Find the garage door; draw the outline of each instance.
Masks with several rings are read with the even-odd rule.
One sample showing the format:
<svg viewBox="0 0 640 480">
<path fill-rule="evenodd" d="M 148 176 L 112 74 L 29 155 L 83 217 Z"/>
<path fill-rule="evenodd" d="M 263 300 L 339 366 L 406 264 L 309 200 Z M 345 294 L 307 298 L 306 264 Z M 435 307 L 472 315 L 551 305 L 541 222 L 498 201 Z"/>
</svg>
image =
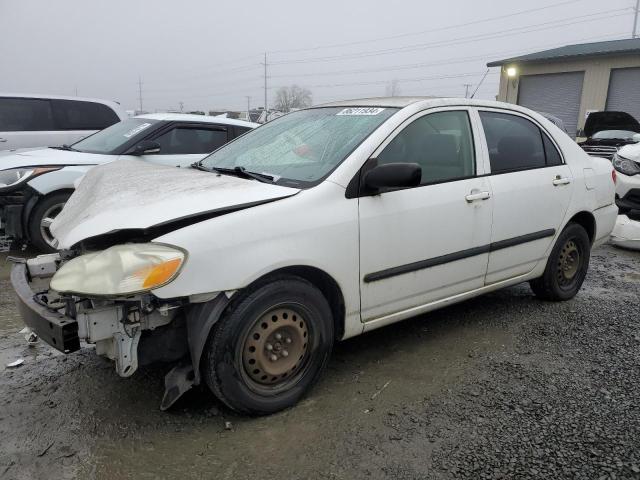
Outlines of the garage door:
<svg viewBox="0 0 640 480">
<path fill-rule="evenodd" d="M 518 93 L 518 104 L 539 112 L 549 113 L 559 118 L 564 122 L 567 132 L 574 138 L 577 127 L 582 91 L 584 72 L 571 72 L 567 73 L 535 75 L 527 75 L 520 77 Z"/>
<path fill-rule="evenodd" d="M 612 69 L 610 78 L 606 109 L 614 111 L 624 111 L 630 114 L 640 121 L 640 68 L 625 68 L 623 69 Z"/>
</svg>

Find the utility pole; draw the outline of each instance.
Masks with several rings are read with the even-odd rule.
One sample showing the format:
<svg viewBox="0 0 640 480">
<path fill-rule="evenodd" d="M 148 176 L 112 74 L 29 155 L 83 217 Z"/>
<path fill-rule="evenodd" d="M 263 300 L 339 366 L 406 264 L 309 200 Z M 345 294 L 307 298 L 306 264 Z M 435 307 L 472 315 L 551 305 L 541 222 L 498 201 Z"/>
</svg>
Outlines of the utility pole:
<svg viewBox="0 0 640 480">
<path fill-rule="evenodd" d="M 139 78 L 138 84 L 139 88 L 139 110 L 141 113 L 143 109 L 142 92 L 142 83 L 140 75 Z"/>
<path fill-rule="evenodd" d="M 247 121 L 250 121 L 250 106 L 251 96 L 245 96 L 245 97 L 247 100 Z"/>
<path fill-rule="evenodd" d="M 265 117 L 265 121 L 266 123 L 268 114 L 267 93 L 267 55 L 265 51 L 264 56 L 264 64 L 263 62 L 264 68 L 264 105 Z"/>
<path fill-rule="evenodd" d="M 74 90 L 75 91 L 75 95 L 76 97 L 78 96 L 78 92 L 77 85 Z"/>
<path fill-rule="evenodd" d="M 640 8 L 640 0 L 636 0 L 635 10 L 633 28 L 632 34 L 632 38 L 638 38 L 637 28 L 639 12 Z"/>
<path fill-rule="evenodd" d="M 465 90 L 465 98 L 468 98 L 469 90 L 469 88 L 473 85 L 471 84 L 464 84 Z"/>
</svg>

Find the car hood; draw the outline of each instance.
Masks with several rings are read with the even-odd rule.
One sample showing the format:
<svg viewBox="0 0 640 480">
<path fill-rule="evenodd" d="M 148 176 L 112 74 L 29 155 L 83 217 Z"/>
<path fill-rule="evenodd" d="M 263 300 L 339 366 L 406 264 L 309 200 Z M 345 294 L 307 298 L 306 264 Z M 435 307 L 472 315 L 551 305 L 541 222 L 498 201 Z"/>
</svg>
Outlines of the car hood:
<svg viewBox="0 0 640 480">
<path fill-rule="evenodd" d="M 41 148 L 37 149 L 25 149 L 9 151 L 6 154 L 0 155 L 0 170 L 22 167 L 34 166 L 65 165 L 90 165 L 103 163 L 118 158 L 113 155 L 105 155 L 71 151 L 52 148 Z"/>
<path fill-rule="evenodd" d="M 635 144 L 630 144 L 622 147 L 618 150 L 617 154 L 622 157 L 640 163 L 640 143 L 633 143 Z"/>
<path fill-rule="evenodd" d="M 58 241 L 61 249 L 69 248 L 81 241 L 102 235 L 128 231 L 154 233 L 163 228 L 175 229 L 225 213 L 257 205 L 296 194 L 298 189 L 262 183 L 258 181 L 196 170 L 156 165 L 141 160 L 127 159 L 110 163 L 91 169 L 82 180 L 62 211 L 52 223 L 51 230 Z"/>
<path fill-rule="evenodd" d="M 626 130 L 640 133 L 640 123 L 632 116 L 626 112 L 610 111 L 603 111 L 599 112 L 592 112 L 586 119 L 584 127 L 584 134 L 589 138 L 599 131 L 608 130 Z"/>
</svg>

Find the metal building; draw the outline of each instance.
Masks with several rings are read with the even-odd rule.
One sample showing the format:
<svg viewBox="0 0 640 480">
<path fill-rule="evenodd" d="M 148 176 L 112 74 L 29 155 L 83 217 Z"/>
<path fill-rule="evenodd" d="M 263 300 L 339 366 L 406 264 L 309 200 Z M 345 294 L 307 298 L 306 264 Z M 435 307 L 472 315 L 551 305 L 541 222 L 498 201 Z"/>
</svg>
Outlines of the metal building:
<svg viewBox="0 0 640 480">
<path fill-rule="evenodd" d="M 611 110 L 626 111 L 640 121 L 640 38 L 571 45 L 488 63 L 488 67 L 501 67 L 501 73 L 498 100 L 519 104 L 537 111 L 549 113 L 563 120 L 568 132 L 572 134 L 583 127 L 586 117 L 593 111 Z"/>
</svg>

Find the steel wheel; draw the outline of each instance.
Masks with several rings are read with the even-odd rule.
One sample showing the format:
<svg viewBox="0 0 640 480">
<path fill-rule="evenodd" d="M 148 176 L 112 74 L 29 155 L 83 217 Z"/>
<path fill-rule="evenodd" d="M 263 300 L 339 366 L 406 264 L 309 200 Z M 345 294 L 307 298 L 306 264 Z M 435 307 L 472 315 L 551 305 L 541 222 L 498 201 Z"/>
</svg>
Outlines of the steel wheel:
<svg viewBox="0 0 640 480">
<path fill-rule="evenodd" d="M 250 328 L 243 344 L 242 359 L 244 370 L 251 382 L 263 387 L 276 387 L 294 378 L 302 371 L 307 354 L 310 333 L 303 315 L 299 312 L 289 307 L 281 307 L 272 310 L 259 317 Z"/>
<path fill-rule="evenodd" d="M 577 245 L 573 239 L 569 239 L 564 245 L 560 251 L 558 259 L 558 267 L 557 271 L 558 283 L 561 287 L 566 287 L 572 284 L 579 270 L 581 258 L 580 251 Z"/>
<path fill-rule="evenodd" d="M 50 226 L 55 218 L 62 210 L 65 204 L 66 203 L 60 203 L 52 205 L 46 209 L 40 223 L 40 231 L 42 238 L 50 247 L 55 249 L 57 247 L 54 243 L 54 237 L 50 230 Z"/>
</svg>

